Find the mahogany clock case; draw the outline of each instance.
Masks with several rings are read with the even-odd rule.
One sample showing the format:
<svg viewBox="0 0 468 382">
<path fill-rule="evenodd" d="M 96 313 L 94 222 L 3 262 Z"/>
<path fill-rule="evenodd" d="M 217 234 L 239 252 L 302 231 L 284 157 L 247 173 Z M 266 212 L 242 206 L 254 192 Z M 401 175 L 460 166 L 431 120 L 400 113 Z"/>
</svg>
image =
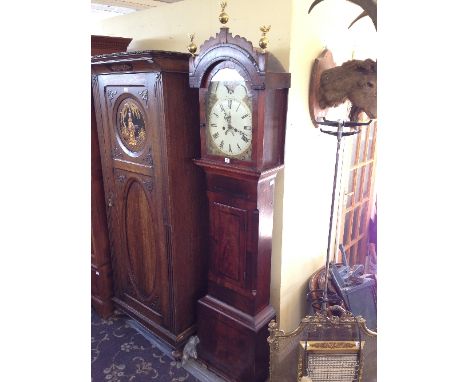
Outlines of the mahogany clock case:
<svg viewBox="0 0 468 382">
<path fill-rule="evenodd" d="M 273 206 L 276 174 L 283 167 L 288 88 L 290 84 L 290 73 L 286 74 L 272 54 L 256 52 L 250 42 L 238 36 L 233 37 L 225 27 L 217 35 L 202 44 L 199 55 L 190 59 L 190 85 L 199 90 L 201 158 L 195 161 L 205 171 L 209 216 L 209 261 L 208 294 L 198 301 L 198 334 L 200 341 L 197 350 L 199 358 L 211 369 L 231 381 L 265 381 L 268 374 L 268 324 L 276 315 L 270 303 L 271 257 L 273 218 Z M 251 97 L 252 125 L 251 158 L 240 158 L 219 153 L 215 156 L 208 145 L 207 117 L 210 113 L 209 93 L 210 83 L 221 70 L 233 69 L 242 77 Z M 233 131 L 228 113 L 223 131 L 225 135 Z"/>
<path fill-rule="evenodd" d="M 283 164 L 288 90 L 290 86 L 290 74 L 285 72 L 280 62 L 272 55 L 268 53 L 262 54 L 256 51 L 250 42 L 238 36 L 232 37 L 227 28 L 221 28 L 220 32 L 214 37 L 204 42 L 197 57 L 191 58 L 190 81 L 191 86 L 199 89 L 201 152 L 201 157 L 204 161 L 225 164 L 225 155 L 212 155 L 208 149 L 207 134 L 207 95 L 210 82 L 217 73 L 224 69 L 232 69 L 238 72 L 243 78 L 251 96 L 252 110 L 252 159 L 247 161 L 230 157 L 229 168 L 237 167 L 257 171 L 263 171 Z"/>
<path fill-rule="evenodd" d="M 100 155 L 93 95 L 91 93 L 91 295 L 92 305 L 96 311 L 101 317 L 106 318 L 112 314 L 113 310 L 113 304 L 111 299 L 113 294 L 112 287 L 112 277 L 110 251 L 107 224 L 104 190 Z M 101 36 L 92 35 L 91 38 L 91 55 L 119 52 L 125 51 L 132 39 L 128 38 Z"/>
<path fill-rule="evenodd" d="M 195 331 L 196 300 L 206 293 L 207 245 L 207 211 L 203 171 L 193 163 L 193 159 L 200 156 L 198 93 L 188 85 L 188 54 L 157 51 L 142 51 L 96 56 L 92 58 L 92 78 L 98 129 L 111 245 L 115 304 L 154 333 L 172 348 L 178 351 Z"/>
</svg>

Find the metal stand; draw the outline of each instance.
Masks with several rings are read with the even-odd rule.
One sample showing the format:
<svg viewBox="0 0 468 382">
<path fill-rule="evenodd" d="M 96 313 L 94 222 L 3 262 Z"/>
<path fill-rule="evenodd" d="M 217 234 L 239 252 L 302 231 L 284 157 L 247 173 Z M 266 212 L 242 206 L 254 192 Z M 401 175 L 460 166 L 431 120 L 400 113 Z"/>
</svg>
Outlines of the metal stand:
<svg viewBox="0 0 468 382">
<path fill-rule="evenodd" d="M 338 166 L 340 158 L 341 139 L 345 136 L 349 136 L 357 134 L 361 131 L 360 127 L 363 126 L 368 125 L 373 121 L 365 122 L 350 122 L 352 121 L 345 122 L 341 120 L 335 121 L 330 121 L 323 118 L 323 121 L 315 121 L 320 125 L 332 126 L 338 129 L 335 131 L 331 131 L 320 128 L 320 131 L 327 134 L 332 135 L 337 137 L 337 144 L 335 165 L 333 185 L 331 208 L 330 214 L 326 260 L 325 275 L 325 284 L 323 294 L 322 307 L 322 311 L 326 312 L 328 300 L 328 294 L 327 294 L 329 278 L 330 253 L 332 225 L 334 216 L 334 212 L 336 188 L 336 184 L 338 172 Z M 349 128 L 349 131 L 344 131 L 344 128 Z"/>
</svg>

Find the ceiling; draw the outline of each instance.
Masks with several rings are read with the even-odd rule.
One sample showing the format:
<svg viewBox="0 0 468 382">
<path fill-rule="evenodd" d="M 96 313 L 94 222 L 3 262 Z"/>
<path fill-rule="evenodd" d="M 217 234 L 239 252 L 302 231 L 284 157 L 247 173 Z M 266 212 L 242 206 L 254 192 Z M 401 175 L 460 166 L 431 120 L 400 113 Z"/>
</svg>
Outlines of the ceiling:
<svg viewBox="0 0 468 382">
<path fill-rule="evenodd" d="M 140 10 L 158 6 L 164 3 L 172 3 L 177 2 L 183 0 L 91 0 L 91 4 L 97 4 L 104 5 L 110 7 L 126 8 L 134 10 Z"/>
<path fill-rule="evenodd" d="M 155 7 L 162 6 L 167 3 L 173 3 L 183 0 L 91 0 L 91 7 L 92 19 L 95 21 L 126 14 Z"/>
</svg>

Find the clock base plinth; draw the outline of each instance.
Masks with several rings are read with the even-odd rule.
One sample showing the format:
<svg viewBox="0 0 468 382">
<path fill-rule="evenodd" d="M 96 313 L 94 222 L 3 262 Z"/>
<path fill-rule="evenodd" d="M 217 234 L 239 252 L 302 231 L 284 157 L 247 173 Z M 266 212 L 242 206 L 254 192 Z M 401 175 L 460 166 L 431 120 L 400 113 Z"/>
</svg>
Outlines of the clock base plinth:
<svg viewBox="0 0 468 382">
<path fill-rule="evenodd" d="M 263 382 L 268 378 L 269 362 L 269 346 L 267 342 L 269 322 L 276 317 L 273 307 L 269 305 L 262 310 L 257 315 L 252 316 L 208 295 L 198 301 L 198 335 L 200 342 L 197 348 L 198 356 L 211 370 L 229 381 L 244 382 Z"/>
</svg>

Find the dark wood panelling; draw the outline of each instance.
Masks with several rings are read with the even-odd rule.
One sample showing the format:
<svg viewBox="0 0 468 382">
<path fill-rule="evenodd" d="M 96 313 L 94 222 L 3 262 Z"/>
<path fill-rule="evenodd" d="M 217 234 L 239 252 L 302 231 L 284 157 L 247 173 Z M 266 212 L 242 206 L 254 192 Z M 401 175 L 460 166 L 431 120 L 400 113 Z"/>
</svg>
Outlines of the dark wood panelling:
<svg viewBox="0 0 468 382">
<path fill-rule="evenodd" d="M 205 318 L 199 322 L 198 334 L 201 339 L 198 350 L 203 361 L 218 374 L 230 381 L 266 381 L 265 377 L 268 373 L 268 362 L 263 362 L 264 358 L 268 360 L 269 348 L 267 341 L 268 334 L 268 323 L 275 318 L 275 313 L 271 305 L 260 314 L 253 317 L 238 310 L 227 304 L 208 295 L 199 301 L 198 310 L 199 316 Z"/>
<path fill-rule="evenodd" d="M 91 95 L 91 283 L 92 305 L 101 317 L 106 318 L 110 316 L 113 312 L 112 293 L 112 275 L 106 213 L 104 190 L 99 146 L 93 95 Z M 101 36 L 91 36 L 91 55 L 125 51 L 131 39 L 115 37 Z"/>
<path fill-rule="evenodd" d="M 210 206 L 210 221 L 212 222 L 210 232 L 213 247 L 210 252 L 214 255 L 211 261 L 211 272 L 215 275 L 219 275 L 227 284 L 231 283 L 240 287 L 244 287 L 246 272 L 246 253 L 247 231 L 247 219 L 248 211 L 219 203 L 213 202 Z"/>
<path fill-rule="evenodd" d="M 132 40 L 131 38 L 115 37 L 107 36 L 91 35 L 91 54 L 92 56 L 101 54 L 105 54 L 118 52 L 122 52 L 126 51 L 128 46 Z"/>
</svg>

